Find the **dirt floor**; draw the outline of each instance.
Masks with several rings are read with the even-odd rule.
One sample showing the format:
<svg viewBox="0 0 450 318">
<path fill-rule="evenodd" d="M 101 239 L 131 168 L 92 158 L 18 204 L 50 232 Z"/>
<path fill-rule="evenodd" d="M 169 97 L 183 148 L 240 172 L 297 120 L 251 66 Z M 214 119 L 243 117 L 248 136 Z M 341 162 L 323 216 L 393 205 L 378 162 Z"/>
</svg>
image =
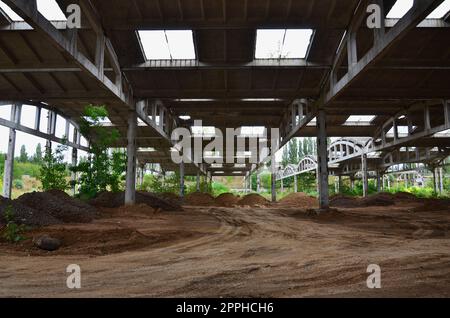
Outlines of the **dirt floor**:
<svg viewBox="0 0 450 318">
<path fill-rule="evenodd" d="M 67 224 L 53 225 L 28 232 L 28 236 L 47 234 L 62 240 L 64 246 L 56 252 L 44 252 L 36 249 L 29 240 L 14 246 L 0 242 L 0 297 L 236 297 L 349 297 L 393 297 L 435 297 L 450 296 L 450 209 L 448 204 L 425 203 L 412 200 L 396 200 L 395 205 L 348 208 L 339 207 L 337 211 L 319 216 L 304 208 L 298 208 L 294 201 L 290 207 L 287 203 L 260 207 L 185 207 L 183 212 L 163 212 L 140 205 L 135 208 L 101 209 L 102 217 L 88 224 Z M 66 267 L 70 264 L 80 264 L 82 273 L 82 289 L 70 291 L 66 286 Z M 378 264 L 382 271 L 382 289 L 372 291 L 366 287 L 367 267 L 371 264 Z"/>
</svg>

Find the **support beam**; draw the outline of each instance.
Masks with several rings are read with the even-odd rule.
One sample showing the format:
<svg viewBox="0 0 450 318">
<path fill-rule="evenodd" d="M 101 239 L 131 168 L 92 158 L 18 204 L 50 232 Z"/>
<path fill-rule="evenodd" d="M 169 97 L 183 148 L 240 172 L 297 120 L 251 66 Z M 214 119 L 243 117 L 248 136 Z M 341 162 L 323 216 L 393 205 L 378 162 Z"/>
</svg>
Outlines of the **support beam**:
<svg viewBox="0 0 450 318">
<path fill-rule="evenodd" d="M 180 184 L 180 197 L 183 198 L 185 197 L 185 166 L 184 161 L 182 161 L 179 166 Z"/>
<path fill-rule="evenodd" d="M 197 171 L 196 180 L 196 191 L 199 192 L 200 192 L 200 171 Z"/>
<path fill-rule="evenodd" d="M 136 138 L 137 120 L 137 116 L 135 112 L 130 112 L 128 119 L 128 129 L 127 138 L 128 142 L 127 149 L 127 169 L 126 180 L 125 203 L 127 205 L 131 205 L 135 204 L 136 188 Z"/>
<path fill-rule="evenodd" d="M 14 165 L 15 148 L 16 140 L 16 130 L 11 128 L 9 131 L 8 150 L 5 160 L 4 169 L 3 192 L 3 197 L 11 199 L 12 189 L 12 185 Z M 11 108 L 11 115 L 10 117 L 12 122 L 18 123 L 20 122 L 21 104 L 13 104 Z"/>
<path fill-rule="evenodd" d="M 382 179 L 381 172 L 379 171 L 377 171 L 377 176 L 376 174 L 377 180 L 377 191 L 378 193 L 382 192 L 382 187 L 383 189 L 382 183 Z"/>
<path fill-rule="evenodd" d="M 271 196 L 272 202 L 276 202 L 277 201 L 276 186 L 276 158 L 274 149 L 271 149 L 272 154 L 271 155 Z"/>
<path fill-rule="evenodd" d="M 361 171 L 362 175 L 363 191 L 363 197 L 367 197 L 368 195 L 368 186 L 369 188 L 368 181 L 367 160 L 367 154 L 363 154 L 361 157 Z"/>
<path fill-rule="evenodd" d="M 443 194 L 444 190 L 444 171 L 442 167 L 440 168 L 439 169 L 439 179 L 440 179 L 439 181 L 440 185 L 439 190 L 441 195 Z"/>
<path fill-rule="evenodd" d="M 297 193 L 298 191 L 298 176 L 296 175 L 294 175 L 294 193 Z"/>
<path fill-rule="evenodd" d="M 256 188 L 257 193 L 260 193 L 261 191 L 261 180 L 260 175 L 257 171 L 256 176 L 256 180 L 257 190 Z"/>
<path fill-rule="evenodd" d="M 319 202 L 319 207 L 321 210 L 325 210 L 329 208 L 328 175 L 328 154 L 327 145 L 326 122 L 326 112 L 322 109 L 318 111 L 317 122 L 317 128 L 318 132 L 317 141 L 317 160 L 318 168 Z"/>
<path fill-rule="evenodd" d="M 78 163 L 78 150 L 76 147 L 72 147 L 72 167 L 76 167 Z M 77 174 L 76 172 L 72 172 L 71 178 L 72 180 L 72 193 L 75 197 L 76 193 L 76 188 Z M 77 144 L 78 140 L 78 133 L 77 129 L 74 129 L 73 136 L 73 143 L 76 144 Z"/>
</svg>

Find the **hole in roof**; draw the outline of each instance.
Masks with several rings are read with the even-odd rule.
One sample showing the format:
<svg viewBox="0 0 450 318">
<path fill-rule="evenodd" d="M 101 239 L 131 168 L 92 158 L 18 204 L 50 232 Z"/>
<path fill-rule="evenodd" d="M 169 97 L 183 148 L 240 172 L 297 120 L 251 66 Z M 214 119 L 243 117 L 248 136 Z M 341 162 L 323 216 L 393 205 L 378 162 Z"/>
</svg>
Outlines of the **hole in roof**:
<svg viewBox="0 0 450 318">
<path fill-rule="evenodd" d="M 37 6 L 38 10 L 47 20 L 54 21 L 66 21 L 67 19 L 65 15 L 55 0 L 37 0 Z"/>
<path fill-rule="evenodd" d="M 441 19 L 445 17 L 450 11 L 450 0 L 446 0 L 431 13 L 427 18 L 428 19 Z"/>
<path fill-rule="evenodd" d="M 18 15 L 7 5 L 4 2 L 0 1 L 0 8 L 11 20 L 16 22 L 23 21 L 23 19 Z"/>
<path fill-rule="evenodd" d="M 313 30 L 311 29 L 257 29 L 257 37 L 255 55 L 255 59 L 270 59 L 305 58 L 307 54 L 311 41 Z"/>
<path fill-rule="evenodd" d="M 396 2 L 387 15 L 387 18 L 394 19 L 399 19 L 403 17 L 413 6 L 414 4 L 414 0 L 397 0 Z"/>
<path fill-rule="evenodd" d="M 414 4 L 414 0 L 397 0 L 396 2 L 388 14 L 387 18 L 395 19 L 399 19 L 406 15 L 407 12 L 412 8 Z M 426 19 L 440 19 L 444 18 L 446 14 L 450 11 L 450 0 L 446 0 L 434 10 Z"/>
<path fill-rule="evenodd" d="M 365 124 L 367 125 L 371 123 L 375 118 L 377 116 L 373 115 L 351 115 L 353 116 L 349 116 L 349 117 L 345 123 L 345 125 L 361 125 Z"/>
<path fill-rule="evenodd" d="M 145 56 L 146 60 L 169 60 L 192 59 L 196 59 L 196 56 L 194 46 L 192 30 L 153 30 L 147 31 L 138 31 L 138 33 Z"/>
<path fill-rule="evenodd" d="M 182 115 L 178 117 L 181 118 L 179 119 L 186 121 L 191 119 L 191 116 L 187 115 Z"/>
</svg>

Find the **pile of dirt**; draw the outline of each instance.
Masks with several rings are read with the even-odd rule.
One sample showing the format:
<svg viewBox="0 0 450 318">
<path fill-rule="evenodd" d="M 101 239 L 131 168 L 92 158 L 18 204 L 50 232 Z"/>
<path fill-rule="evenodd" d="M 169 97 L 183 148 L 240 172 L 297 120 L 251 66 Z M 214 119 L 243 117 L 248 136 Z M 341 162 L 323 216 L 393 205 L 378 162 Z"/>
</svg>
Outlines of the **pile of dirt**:
<svg viewBox="0 0 450 318">
<path fill-rule="evenodd" d="M 386 193 L 377 193 L 366 198 L 360 199 L 360 206 L 368 207 L 373 206 L 390 206 L 395 205 L 396 201 L 396 200 L 392 194 Z"/>
<path fill-rule="evenodd" d="M 281 200 L 279 201 L 279 205 L 285 206 L 289 206 L 301 208 L 314 208 L 318 206 L 318 202 L 317 198 L 308 195 L 304 193 L 292 193 L 285 197 Z"/>
<path fill-rule="evenodd" d="M 238 205 L 241 206 L 250 206 L 254 207 L 261 206 L 266 206 L 270 204 L 270 202 L 259 194 L 250 194 L 245 196 L 240 200 L 238 201 Z"/>
<path fill-rule="evenodd" d="M 334 207 L 349 208 L 355 207 L 358 206 L 359 202 L 358 203 L 359 199 L 358 198 L 340 194 L 332 197 L 331 196 L 330 202 L 330 206 Z"/>
<path fill-rule="evenodd" d="M 123 216 L 129 215 L 140 214 L 148 216 L 152 216 L 156 214 L 157 210 L 154 209 L 146 204 L 138 204 L 136 205 L 129 205 L 120 207 L 116 209 L 115 209 L 117 214 Z"/>
<path fill-rule="evenodd" d="M 46 213 L 63 223 L 88 223 L 99 217 L 97 210 L 91 206 L 77 199 L 73 198 L 61 191 L 50 191 L 46 192 L 36 192 L 24 194 L 18 198 L 15 202 L 36 210 L 40 213 Z"/>
<path fill-rule="evenodd" d="M 429 199 L 427 199 L 419 206 L 416 207 L 411 211 L 416 212 L 436 212 L 443 211 L 450 212 L 450 200 Z"/>
<path fill-rule="evenodd" d="M 207 193 L 197 192 L 186 195 L 185 202 L 187 205 L 196 206 L 214 206 L 215 204 L 215 200 L 213 196 Z"/>
<path fill-rule="evenodd" d="M 217 206 L 224 207 L 233 207 L 237 205 L 240 199 L 240 198 L 231 193 L 226 193 L 219 195 L 215 200 Z"/>
<path fill-rule="evenodd" d="M 399 192 L 392 195 L 394 199 L 394 200 L 404 202 L 415 202 L 421 199 L 418 198 L 414 195 L 410 193 L 404 192 Z"/>
<path fill-rule="evenodd" d="M 171 192 L 165 192 L 163 193 L 156 193 L 154 194 L 161 198 L 163 198 L 162 199 L 171 201 L 176 202 L 179 204 L 181 204 L 181 197 L 178 195 Z"/>
<path fill-rule="evenodd" d="M 163 199 L 163 198 L 151 193 L 142 191 L 138 191 L 136 194 L 136 204 L 145 204 L 155 209 L 160 209 L 166 211 L 182 211 L 181 207 L 178 203 L 168 199 Z M 111 192 L 103 192 L 89 202 L 92 205 L 96 207 L 111 208 L 118 208 L 124 206 L 125 200 L 125 192 L 119 192 L 115 193 Z"/>
<path fill-rule="evenodd" d="M 29 226 L 45 226 L 62 223 L 45 211 L 35 209 L 19 202 L 7 199 L 0 196 L 0 224 L 5 224 L 6 222 L 4 215 L 7 208 L 11 207 L 14 214 L 14 223 L 21 224 Z"/>
</svg>

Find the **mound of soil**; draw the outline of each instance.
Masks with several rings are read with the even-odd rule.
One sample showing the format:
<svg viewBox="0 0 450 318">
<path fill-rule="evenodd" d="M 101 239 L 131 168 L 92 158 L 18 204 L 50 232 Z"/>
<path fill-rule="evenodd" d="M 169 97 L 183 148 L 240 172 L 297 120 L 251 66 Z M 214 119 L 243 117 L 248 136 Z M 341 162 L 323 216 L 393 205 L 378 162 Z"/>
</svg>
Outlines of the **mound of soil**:
<svg viewBox="0 0 450 318">
<path fill-rule="evenodd" d="M 410 193 L 404 192 L 399 192 L 392 195 L 395 200 L 397 201 L 410 202 L 414 202 L 420 200 L 414 195 Z"/>
<path fill-rule="evenodd" d="M 449 212 L 450 210 L 450 204 L 449 200 L 430 199 L 426 200 L 425 201 L 425 202 L 419 206 L 414 208 L 412 211 L 415 212 L 432 212 L 445 211 Z"/>
<path fill-rule="evenodd" d="M 23 205 L 36 210 L 40 213 L 44 213 L 49 214 L 56 219 L 63 223 L 89 223 L 94 219 L 99 217 L 97 210 L 91 206 L 64 193 L 59 191 L 49 191 L 47 192 L 38 192 L 28 193 L 21 196 L 15 201 Z"/>
<path fill-rule="evenodd" d="M 390 206 L 395 205 L 396 200 L 393 196 L 392 194 L 386 193 L 378 193 L 362 199 L 360 201 L 360 206 L 367 206 L 365 207 L 374 206 Z"/>
<path fill-rule="evenodd" d="M 139 204 L 135 205 L 129 205 L 120 207 L 116 209 L 116 213 L 122 216 L 126 215 L 135 214 L 140 214 L 148 216 L 152 216 L 156 214 L 156 210 L 146 204 Z"/>
<path fill-rule="evenodd" d="M 240 199 L 240 198 L 231 193 L 226 193 L 219 195 L 215 200 L 217 206 L 224 207 L 233 207 L 237 205 Z"/>
<path fill-rule="evenodd" d="M 147 192 L 142 191 L 138 191 L 136 194 L 136 204 L 145 204 L 155 209 L 160 209 L 166 211 L 182 211 L 181 207 L 178 203 L 168 199 L 161 198 L 154 194 Z M 93 199 L 89 201 L 90 204 L 97 207 L 112 208 L 118 208 L 124 206 L 125 200 L 125 192 L 119 192 L 115 193 L 111 192 L 103 192 Z"/>
<path fill-rule="evenodd" d="M 21 224 L 29 226 L 45 226 L 62 223 L 45 211 L 37 210 L 33 208 L 16 201 L 9 200 L 0 196 L 0 224 L 5 224 L 6 222 L 4 215 L 5 212 L 8 207 L 12 207 L 14 215 L 14 220 L 17 224 Z"/>
<path fill-rule="evenodd" d="M 172 201 L 172 202 L 176 202 L 177 204 L 181 204 L 181 197 L 178 195 L 171 192 L 167 192 L 163 193 L 155 193 L 155 195 L 165 200 Z"/>
<path fill-rule="evenodd" d="M 270 202 L 259 194 L 250 194 L 245 196 L 240 200 L 238 201 L 238 205 L 241 206 L 253 206 L 251 207 L 260 206 L 266 206 L 270 204 Z"/>
<path fill-rule="evenodd" d="M 330 200 L 330 206 L 335 207 L 347 208 L 351 208 L 359 205 L 359 198 L 343 195 L 334 195 Z"/>
<path fill-rule="evenodd" d="M 281 200 L 279 201 L 279 205 L 285 206 L 289 206 L 301 208 L 314 208 L 318 206 L 318 200 L 315 198 L 304 193 L 292 193 L 285 197 Z"/>
<path fill-rule="evenodd" d="M 215 200 L 213 196 L 209 194 L 200 192 L 196 192 L 190 194 L 186 196 L 185 201 L 187 205 L 196 206 L 214 206 L 215 204 Z"/>
</svg>

